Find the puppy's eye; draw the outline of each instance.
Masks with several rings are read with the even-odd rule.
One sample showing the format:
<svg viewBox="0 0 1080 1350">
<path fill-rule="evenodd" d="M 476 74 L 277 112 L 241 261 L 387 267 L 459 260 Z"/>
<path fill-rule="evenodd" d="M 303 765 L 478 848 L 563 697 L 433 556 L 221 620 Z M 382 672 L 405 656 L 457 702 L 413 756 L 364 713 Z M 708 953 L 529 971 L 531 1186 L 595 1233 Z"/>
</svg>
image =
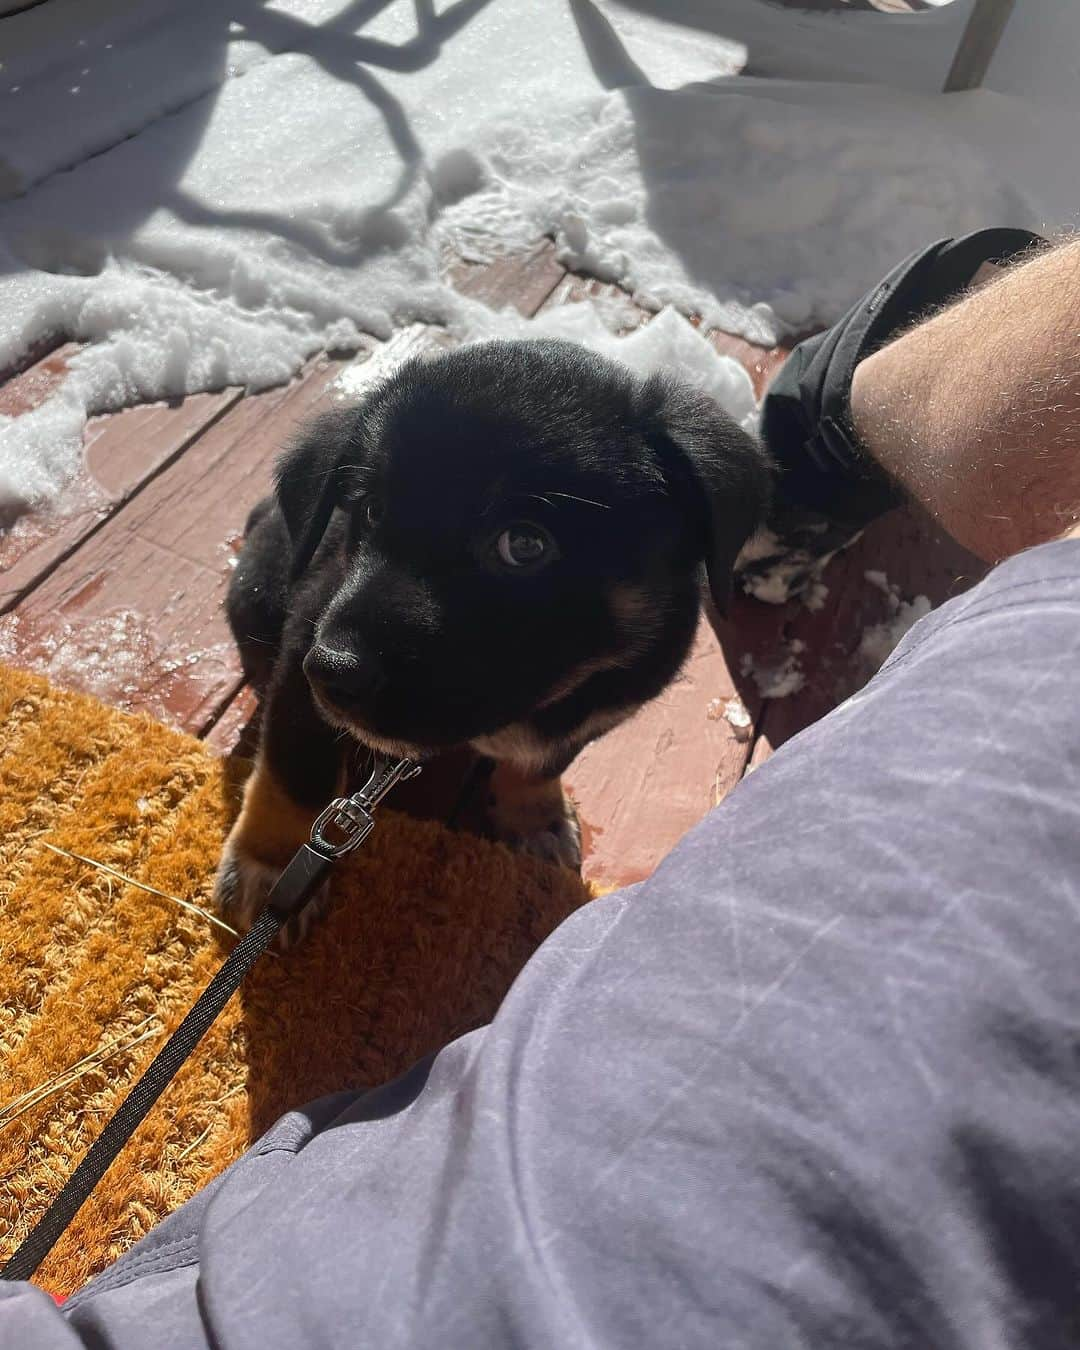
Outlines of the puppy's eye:
<svg viewBox="0 0 1080 1350">
<path fill-rule="evenodd" d="M 554 541 L 546 531 L 530 523 L 520 523 L 509 526 L 495 540 L 495 553 L 502 564 L 509 569 L 527 569 L 532 570 L 554 559 L 557 553 Z"/>
<path fill-rule="evenodd" d="M 360 519 L 366 528 L 374 529 L 383 522 L 385 512 L 384 506 L 380 498 L 374 494 L 367 494 L 360 501 L 357 508 Z"/>
</svg>

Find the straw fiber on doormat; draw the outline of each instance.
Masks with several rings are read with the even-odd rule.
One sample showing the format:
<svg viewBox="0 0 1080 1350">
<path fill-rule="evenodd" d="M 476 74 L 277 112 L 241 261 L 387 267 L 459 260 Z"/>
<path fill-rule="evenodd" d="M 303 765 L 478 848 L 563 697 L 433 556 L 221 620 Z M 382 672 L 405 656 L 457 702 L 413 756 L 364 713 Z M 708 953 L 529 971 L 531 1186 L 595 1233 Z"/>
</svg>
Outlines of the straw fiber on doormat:
<svg viewBox="0 0 1080 1350">
<path fill-rule="evenodd" d="M 40 678 L 0 667 L 0 1258 L 11 1253 L 216 968 L 231 940 L 199 914 L 53 849 L 79 854 L 180 900 L 203 906 L 237 791 L 235 769 L 183 734 L 54 688 Z M 515 856 L 501 847 L 384 809 L 374 835 L 336 874 L 337 904 L 304 945 L 281 959 L 264 958 L 128 1146 L 36 1277 L 52 1292 L 73 1292 L 227 1165 L 283 1111 L 327 1092 L 386 1081 L 432 1049 L 490 1018 L 520 967 L 545 936 L 588 895 L 571 873 Z"/>
</svg>

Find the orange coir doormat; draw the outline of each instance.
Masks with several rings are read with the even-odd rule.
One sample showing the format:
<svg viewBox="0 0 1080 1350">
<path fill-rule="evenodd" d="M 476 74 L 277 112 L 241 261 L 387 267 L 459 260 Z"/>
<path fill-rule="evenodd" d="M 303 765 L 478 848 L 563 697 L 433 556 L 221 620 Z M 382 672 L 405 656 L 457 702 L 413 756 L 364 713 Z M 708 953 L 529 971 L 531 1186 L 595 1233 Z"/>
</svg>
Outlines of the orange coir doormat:
<svg viewBox="0 0 1080 1350">
<path fill-rule="evenodd" d="M 194 739 L 50 686 L 43 678 L 0 667 L 0 1258 L 9 1256 L 221 961 L 232 939 L 178 900 L 204 907 L 224 832 L 237 798 L 236 774 Z M 384 1082 L 436 1047 L 490 1018 L 525 960 L 559 922 L 589 897 L 572 873 L 513 855 L 501 847 L 384 809 L 373 836 L 335 872 L 336 905 L 297 951 L 261 962 L 122 1154 L 35 1278 L 46 1288 L 65 1295 L 77 1289 L 238 1156 L 282 1112 L 327 1092 Z M 161 896 L 127 883 L 114 873 L 155 888 Z"/>
</svg>

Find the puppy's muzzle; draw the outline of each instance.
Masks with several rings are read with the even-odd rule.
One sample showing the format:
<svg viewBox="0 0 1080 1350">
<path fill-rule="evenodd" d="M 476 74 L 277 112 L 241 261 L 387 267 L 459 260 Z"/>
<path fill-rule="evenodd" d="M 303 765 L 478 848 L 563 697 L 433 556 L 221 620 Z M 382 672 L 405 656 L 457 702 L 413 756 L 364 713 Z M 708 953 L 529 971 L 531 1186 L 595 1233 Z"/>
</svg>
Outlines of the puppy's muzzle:
<svg viewBox="0 0 1080 1350">
<path fill-rule="evenodd" d="M 310 649 L 303 662 L 304 673 L 313 689 L 327 704 L 345 714 L 359 715 L 369 709 L 388 684 L 388 676 L 379 658 L 368 652 L 343 651 L 319 643 Z"/>
</svg>

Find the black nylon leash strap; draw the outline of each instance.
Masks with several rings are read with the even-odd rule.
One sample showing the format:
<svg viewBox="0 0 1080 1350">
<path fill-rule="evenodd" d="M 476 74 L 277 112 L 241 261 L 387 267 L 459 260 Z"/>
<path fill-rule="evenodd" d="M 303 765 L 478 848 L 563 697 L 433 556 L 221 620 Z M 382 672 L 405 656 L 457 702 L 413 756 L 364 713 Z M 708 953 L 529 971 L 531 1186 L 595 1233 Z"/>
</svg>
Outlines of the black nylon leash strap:
<svg viewBox="0 0 1080 1350">
<path fill-rule="evenodd" d="M 241 939 L 79 1163 L 45 1213 L 0 1271 L 0 1278 L 11 1281 L 30 1279 L 139 1125 L 289 917 L 300 909 L 336 859 L 305 845 L 295 855 L 270 892 L 267 903 L 247 933 Z"/>
<path fill-rule="evenodd" d="M 335 861 L 362 844 L 376 824 L 372 813 L 392 787 L 420 773 L 420 765 L 406 758 L 394 759 L 372 752 L 369 781 L 358 792 L 330 803 L 313 824 L 310 843 L 302 845 L 271 889 L 265 905 L 252 926 L 235 947 L 79 1163 L 46 1212 L 2 1268 L 0 1279 L 11 1281 L 30 1279 L 124 1146 L 284 924 L 303 907 Z"/>
</svg>

